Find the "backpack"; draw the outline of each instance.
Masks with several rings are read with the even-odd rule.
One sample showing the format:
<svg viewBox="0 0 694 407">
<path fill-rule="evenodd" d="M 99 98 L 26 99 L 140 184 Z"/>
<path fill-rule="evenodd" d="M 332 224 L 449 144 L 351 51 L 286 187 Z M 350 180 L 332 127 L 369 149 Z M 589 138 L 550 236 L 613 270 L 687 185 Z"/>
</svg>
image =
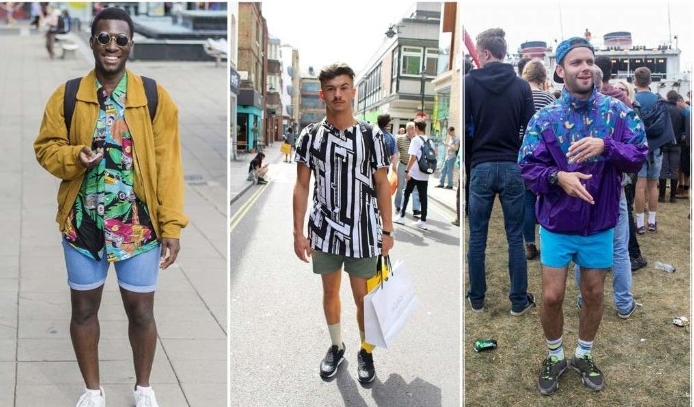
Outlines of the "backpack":
<svg viewBox="0 0 694 407">
<path fill-rule="evenodd" d="M 433 148 L 430 143 L 430 141 L 421 136 L 417 136 L 422 139 L 423 143 L 421 149 L 420 148 L 421 154 L 417 161 L 420 171 L 425 174 L 432 174 L 435 172 L 437 165 L 437 160 L 435 152 Z"/>
<path fill-rule="evenodd" d="M 71 126 L 72 116 L 73 116 L 76 102 L 76 94 L 82 78 L 78 77 L 67 81 L 65 87 L 64 99 L 63 100 L 64 105 L 63 109 L 65 125 L 69 134 Z M 147 105 L 151 121 L 153 122 L 156 113 L 158 102 L 158 97 L 156 81 L 147 77 L 141 76 L 147 100 Z"/>
<path fill-rule="evenodd" d="M 662 99 L 658 99 L 656 103 L 650 110 L 643 112 L 639 106 L 634 108 L 644 123 L 646 134 L 648 140 L 649 148 L 652 151 L 666 144 L 672 143 L 676 143 L 675 136 L 671 120 L 666 101 Z"/>
</svg>

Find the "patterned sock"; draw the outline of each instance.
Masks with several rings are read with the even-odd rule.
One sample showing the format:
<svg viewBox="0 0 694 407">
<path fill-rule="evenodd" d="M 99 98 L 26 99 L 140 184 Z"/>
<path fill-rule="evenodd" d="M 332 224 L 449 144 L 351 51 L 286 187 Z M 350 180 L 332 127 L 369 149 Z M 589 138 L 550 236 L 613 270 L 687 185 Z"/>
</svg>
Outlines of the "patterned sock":
<svg viewBox="0 0 694 407">
<path fill-rule="evenodd" d="M 375 346 L 365 341 L 365 332 L 360 330 L 361 344 L 361 348 L 365 350 L 368 353 L 372 353 L 372 352 L 375 347 Z"/>
<path fill-rule="evenodd" d="M 587 354 L 590 355 L 592 350 L 593 345 L 593 341 L 587 341 L 581 340 L 579 337 L 578 342 L 578 344 L 576 348 L 575 353 L 576 358 L 583 358 L 583 356 Z"/>
<path fill-rule="evenodd" d="M 557 358 L 557 360 L 562 360 L 565 358 L 562 343 L 563 338 L 559 337 L 558 339 L 554 340 L 545 339 L 549 349 L 549 356 L 551 357 L 553 356 Z"/>
<path fill-rule="evenodd" d="M 655 224 L 656 222 L 656 212 L 653 212 L 649 211 L 648 216 L 648 223 L 651 224 Z"/>
<path fill-rule="evenodd" d="M 328 325 L 329 332 L 332 344 L 332 345 L 336 345 L 340 350 L 343 349 L 343 343 L 341 333 L 341 323 L 336 323 L 338 324 Z"/>
<path fill-rule="evenodd" d="M 640 213 L 636 214 L 636 226 L 639 227 L 643 227 L 644 225 L 644 215 L 643 213 Z"/>
</svg>

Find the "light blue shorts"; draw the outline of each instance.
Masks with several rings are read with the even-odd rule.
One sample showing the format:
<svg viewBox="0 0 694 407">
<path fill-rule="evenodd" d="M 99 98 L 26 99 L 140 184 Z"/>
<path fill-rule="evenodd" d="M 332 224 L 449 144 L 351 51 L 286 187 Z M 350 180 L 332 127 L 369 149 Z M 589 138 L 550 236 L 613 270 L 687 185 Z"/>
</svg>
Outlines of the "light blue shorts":
<svg viewBox="0 0 694 407">
<path fill-rule="evenodd" d="M 662 168 L 663 156 L 662 150 L 658 148 L 651 154 L 649 151 L 647 158 L 638 174 L 638 178 L 650 179 L 652 180 L 660 178 L 661 168 Z"/>
<path fill-rule="evenodd" d="M 561 234 L 551 232 L 541 226 L 539 231 L 541 251 L 540 250 L 541 264 L 554 268 L 563 268 L 568 266 L 571 260 L 582 268 L 589 269 L 607 269 L 611 268 L 613 263 L 614 233 L 614 228 L 588 236 Z"/>
<path fill-rule="evenodd" d="M 119 286 L 128 291 L 138 293 L 148 293 L 156 291 L 159 270 L 161 245 L 154 249 L 137 255 L 131 258 L 114 263 Z M 68 277 L 68 284 L 71 289 L 78 291 L 85 291 L 95 289 L 102 286 L 106 281 L 109 263 L 104 255 L 99 262 L 72 247 L 63 237 L 62 241 Z"/>
</svg>

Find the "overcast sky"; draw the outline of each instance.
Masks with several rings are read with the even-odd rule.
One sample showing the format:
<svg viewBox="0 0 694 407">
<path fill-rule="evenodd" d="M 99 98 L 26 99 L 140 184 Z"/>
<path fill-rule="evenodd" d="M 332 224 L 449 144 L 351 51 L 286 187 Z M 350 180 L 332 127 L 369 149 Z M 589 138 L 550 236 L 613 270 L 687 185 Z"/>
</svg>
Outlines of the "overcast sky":
<svg viewBox="0 0 694 407">
<path fill-rule="evenodd" d="M 414 2 L 399 0 L 347 1 L 326 0 L 322 1 L 310 0 L 295 1 L 281 0 L 267 0 L 262 2 L 262 14 L 266 19 L 270 35 L 279 38 L 283 44 L 288 44 L 299 50 L 299 54 L 301 69 L 305 71 L 311 65 L 318 71 L 324 66 L 334 62 L 341 61 L 348 63 L 356 71 L 362 69 L 379 48 L 385 38 L 385 33 L 390 25 L 399 22 L 408 10 L 414 7 Z"/>
<path fill-rule="evenodd" d="M 574 36 L 583 36 L 586 29 L 590 30 L 593 39 L 601 42 L 604 34 L 616 31 L 631 31 L 633 45 L 656 45 L 668 41 L 669 35 L 678 36 L 678 45 L 682 52 L 680 63 L 680 70 L 690 70 L 694 60 L 694 40 L 691 35 L 694 22 L 690 0 L 650 1 L 604 1 L 586 0 L 582 1 L 532 0 L 511 3 L 501 0 L 463 0 L 462 19 L 467 31 L 473 40 L 482 31 L 489 28 L 499 27 L 505 29 L 509 52 L 515 53 L 521 42 L 537 40 L 546 41 L 552 47 L 555 39 L 559 41 Z M 668 7 L 670 12 L 668 25 Z"/>
</svg>

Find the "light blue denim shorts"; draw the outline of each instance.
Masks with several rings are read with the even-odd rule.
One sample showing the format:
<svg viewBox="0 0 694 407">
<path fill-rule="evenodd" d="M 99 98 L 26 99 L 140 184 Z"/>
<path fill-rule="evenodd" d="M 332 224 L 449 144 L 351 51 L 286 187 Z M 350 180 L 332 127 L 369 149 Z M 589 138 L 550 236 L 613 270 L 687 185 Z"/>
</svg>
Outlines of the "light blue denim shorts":
<svg viewBox="0 0 694 407">
<path fill-rule="evenodd" d="M 662 170 L 663 155 L 662 150 L 659 148 L 653 151 L 655 152 L 647 154 L 647 158 L 638 174 L 639 178 L 651 179 L 652 180 L 660 178 L 661 168 Z"/>
<path fill-rule="evenodd" d="M 153 249 L 125 260 L 115 262 L 114 265 L 119 286 L 128 291 L 138 293 L 149 293 L 156 291 L 159 270 L 161 245 Z M 78 291 L 85 291 L 95 289 L 102 286 L 106 281 L 109 264 L 104 254 L 99 262 L 85 255 L 73 247 L 63 237 L 62 242 L 68 277 L 68 284 L 71 289 Z"/>
<path fill-rule="evenodd" d="M 588 236 L 561 234 L 551 232 L 542 226 L 539 233 L 540 237 L 540 244 L 542 249 L 540 253 L 541 260 L 541 264 L 553 268 L 563 268 L 568 266 L 571 260 L 582 268 L 589 269 L 607 269 L 611 268 L 613 263 L 614 235 L 614 228 L 610 229 Z"/>
</svg>

